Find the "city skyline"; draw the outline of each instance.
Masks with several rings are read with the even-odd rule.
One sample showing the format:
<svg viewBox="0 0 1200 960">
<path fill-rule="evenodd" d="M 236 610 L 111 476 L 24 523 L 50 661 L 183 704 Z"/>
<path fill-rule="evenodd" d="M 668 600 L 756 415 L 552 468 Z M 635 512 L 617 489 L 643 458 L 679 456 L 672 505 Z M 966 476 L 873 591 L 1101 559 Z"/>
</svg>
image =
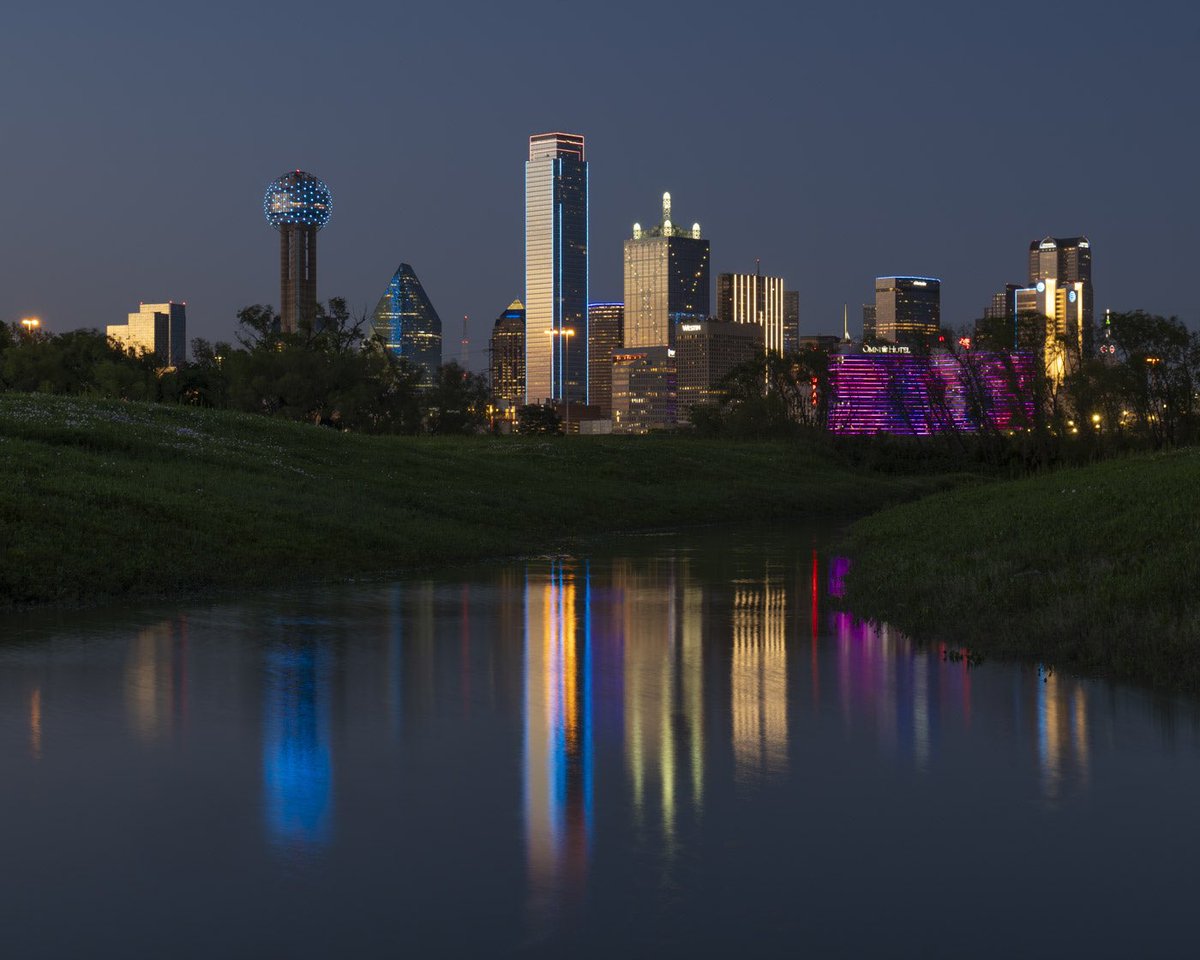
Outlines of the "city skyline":
<svg viewBox="0 0 1200 960">
<path fill-rule="evenodd" d="M 650 9 L 636 38 L 624 37 L 617 17 L 597 23 L 580 42 L 587 51 L 615 42 L 634 60 L 649 59 L 660 35 L 701 58 L 705 96 L 684 99 L 682 75 L 648 92 L 607 58 L 595 57 L 574 87 L 541 84 L 533 63 L 515 62 L 491 73 L 483 107 L 478 67 L 412 108 L 411 125 L 431 134 L 418 151 L 388 130 L 378 134 L 370 94 L 407 84 L 459 46 L 462 62 L 528 30 L 548 31 L 531 12 L 481 13 L 478 26 L 458 31 L 454 7 L 421 13 L 423 43 L 402 61 L 369 55 L 398 13 L 358 4 L 322 35 L 330 54 L 352 52 L 368 66 L 356 79 L 210 76 L 208 71 L 161 70 L 162 82 L 147 84 L 147 69 L 195 56 L 218 38 L 232 56 L 281 52 L 297 40 L 301 26 L 269 5 L 250 13 L 222 14 L 159 45 L 172 17 L 129 17 L 127 34 L 113 39 L 108 72 L 96 75 L 81 54 L 93 13 L 80 6 L 77 30 L 59 31 L 46 12 L 17 12 L 3 69 L 14 90 L 28 90 L 41 51 L 53 40 L 60 64 L 35 92 L 14 97 L 10 139 L 26 146 L 0 161 L 10 183 L 20 184 L 0 247 L 0 320 L 39 315 L 51 331 L 112 323 L 140 298 L 188 300 L 191 335 L 229 339 L 237 309 L 250 303 L 277 303 L 277 249 L 264 234 L 254 200 L 266 179 L 281 169 L 315 169 L 338 197 L 337 225 L 321 240 L 321 297 L 345 296 L 354 310 L 371 310 L 380 282 L 402 259 L 418 261 L 445 317 L 471 316 L 472 367 L 485 368 L 488 327 L 498 305 L 521 296 L 521 153 L 529 132 L 566 128 L 587 135 L 592 168 L 591 299 L 621 300 L 621 241 L 652 197 L 670 188 L 697 211 L 712 242 L 712 272 L 749 272 L 756 257 L 801 293 L 803 333 L 840 333 L 841 304 L 867 302 L 875 275 L 916 274 L 943 277 L 943 316 L 956 325 L 976 319 L 1001 284 L 1024 276 L 1020 247 L 1033 237 L 1087 235 L 1101 252 L 1095 311 L 1141 308 L 1200 324 L 1200 308 L 1187 282 L 1194 189 L 1187 165 L 1194 136 L 1178 118 L 1187 114 L 1186 43 L 1197 15 L 1183 6 L 1156 9 L 1132 25 L 1115 11 L 1041 11 L 1044 28 L 1020 45 L 999 42 L 1020 12 L 949 10 L 916 23 L 863 24 L 848 11 L 808 16 L 782 10 L 764 55 L 750 55 L 762 33 L 735 22 L 724 32 L 724 57 L 713 57 L 713 30 Z M 1091 93 L 1072 108 L 1071 149 L 1081 157 L 1069 189 L 1047 193 L 1014 142 L 994 137 L 997 123 L 1024 115 L 1038 66 L 1050 57 L 1062 71 L 1086 78 Z M 103 183 L 88 212 L 107 229 L 105 245 L 85 244 L 66 183 L 81 154 Z M 917 69 L 898 71 L 890 33 L 938 51 Z M 936 115 L 933 138 L 896 111 L 875 113 L 883 89 L 889 101 Z M 748 150 L 751 134 L 783 102 L 770 149 Z M 182 149 L 161 145 L 161 119 L 186 115 Z M 979 51 L 991 50 L 1010 70 L 978 71 Z M 369 153 L 352 148 L 355 137 L 367 130 L 383 144 Z M 731 102 L 747 104 L 718 135 L 717 122 Z M 821 93 L 818 80 L 847 75 L 836 96 Z M 672 147 L 698 131 L 703 150 Z M 307 117 L 336 117 L 335 134 Z M 1052 38 L 1069 28 L 1074 41 L 1066 47 Z"/>
</svg>

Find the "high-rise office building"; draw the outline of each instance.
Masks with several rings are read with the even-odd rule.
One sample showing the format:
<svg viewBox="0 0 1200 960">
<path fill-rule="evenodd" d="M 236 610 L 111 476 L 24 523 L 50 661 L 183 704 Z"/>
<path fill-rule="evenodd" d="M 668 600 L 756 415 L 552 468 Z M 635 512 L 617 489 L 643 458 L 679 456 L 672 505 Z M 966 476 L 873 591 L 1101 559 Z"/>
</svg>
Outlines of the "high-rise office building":
<svg viewBox="0 0 1200 960">
<path fill-rule="evenodd" d="M 1053 335 L 1059 339 L 1065 352 L 1076 362 L 1078 358 L 1089 357 L 1092 353 L 1094 333 L 1094 314 L 1092 284 L 1092 252 L 1090 242 L 1086 237 L 1046 238 L 1030 242 L 1028 287 L 1037 289 L 1039 284 L 1045 284 L 1043 303 L 1046 317 L 1053 321 Z"/>
<path fill-rule="evenodd" d="M 989 306 L 984 309 L 983 318 L 992 320 L 1001 319 L 1011 320 L 1015 316 L 1016 304 L 1016 291 L 1022 288 L 1020 284 L 1008 283 L 1004 288 L 993 295 Z"/>
<path fill-rule="evenodd" d="M 784 349 L 784 280 L 780 277 L 763 276 L 757 267 L 755 274 L 742 274 L 724 273 L 719 275 L 717 285 L 718 319 L 725 322 L 744 323 L 755 323 L 763 327 L 765 351 L 782 353 Z"/>
<path fill-rule="evenodd" d="M 608 418 L 612 412 L 612 356 L 624 346 L 624 304 L 612 302 L 588 304 L 588 333 L 589 383 L 590 403 Z"/>
<path fill-rule="evenodd" d="M 109 338 L 116 341 L 125 349 L 139 353 L 152 352 L 162 366 L 174 366 L 184 362 L 186 355 L 186 307 L 184 303 L 168 302 L 164 303 L 141 303 L 138 313 L 128 313 L 126 322 L 107 326 L 106 333 Z"/>
<path fill-rule="evenodd" d="M 912 350 L 928 349 L 937 339 L 940 328 L 940 279 L 925 277 L 880 277 L 875 280 L 876 299 L 875 338 L 880 341 L 908 347 Z"/>
<path fill-rule="evenodd" d="M 525 171 L 525 214 L 526 402 L 587 402 L 588 350 L 587 308 L 588 298 L 588 169 L 583 136 L 563 133 L 547 133 L 531 136 Z"/>
<path fill-rule="evenodd" d="M 676 330 L 679 323 L 700 321 L 708 318 L 710 298 L 709 242 L 703 239 L 699 224 L 695 222 L 689 230 L 673 224 L 670 193 L 663 193 L 662 223 L 645 229 L 639 224 L 634 224 L 633 236 L 624 243 L 625 345 L 631 348 L 663 346 L 674 346 Z"/>
<path fill-rule="evenodd" d="M 401 263 L 391 279 L 373 315 L 372 332 L 389 352 L 423 369 L 423 383 L 432 384 L 442 361 L 442 325 L 438 315 L 412 267 L 406 263 Z"/>
<path fill-rule="evenodd" d="M 316 320 L 317 307 L 316 284 L 317 259 L 316 234 L 329 220 L 332 210 L 332 199 L 328 187 L 318 178 L 299 169 L 282 175 L 268 186 L 263 202 L 266 219 L 280 233 L 281 251 L 281 293 L 280 316 L 282 330 L 287 333 L 295 332 L 302 326 L 312 327 Z"/>
<path fill-rule="evenodd" d="M 504 409 L 513 409 L 523 404 L 525 396 L 525 311 L 520 299 L 513 301 L 494 323 L 490 343 L 490 379 L 493 402 Z"/>
<path fill-rule="evenodd" d="M 751 361 L 763 350 L 763 328 L 755 324 L 744 324 L 709 320 L 698 323 L 680 324 L 676 345 L 676 359 L 679 408 L 684 410 L 699 403 L 714 401 L 720 398 L 719 384 L 734 368 Z"/>
<path fill-rule="evenodd" d="M 646 433 L 652 430 L 670 428 L 677 425 L 677 375 L 674 350 L 665 346 L 625 349 L 613 356 L 612 391 L 612 425 L 614 433 Z"/>
<path fill-rule="evenodd" d="M 877 317 L 876 304 L 862 304 L 862 338 L 863 342 L 868 344 L 872 343 L 877 339 L 876 335 Z"/>
<path fill-rule="evenodd" d="M 798 352 L 800 343 L 799 304 L 799 292 L 792 290 L 785 290 L 783 302 L 783 323 L 784 327 L 783 344 L 783 353 L 788 354 Z"/>
</svg>

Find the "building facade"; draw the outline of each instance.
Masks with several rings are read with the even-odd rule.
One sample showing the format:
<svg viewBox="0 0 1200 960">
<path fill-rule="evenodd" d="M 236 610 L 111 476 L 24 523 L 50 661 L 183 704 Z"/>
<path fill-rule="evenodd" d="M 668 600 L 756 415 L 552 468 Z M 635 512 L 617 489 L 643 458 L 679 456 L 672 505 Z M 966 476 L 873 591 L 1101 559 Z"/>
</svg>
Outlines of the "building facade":
<svg viewBox="0 0 1200 960">
<path fill-rule="evenodd" d="M 1023 318 L 1028 319 L 1033 309 L 1046 318 L 1046 342 L 1044 350 L 1047 376 L 1059 383 L 1083 359 L 1091 356 L 1094 348 L 1094 312 L 1092 282 L 1092 249 L 1087 237 L 1045 238 L 1031 242 L 1028 255 L 1029 265 L 1028 286 L 1016 292 L 1025 309 L 1015 309 L 1018 332 Z"/>
<path fill-rule="evenodd" d="M 128 314 L 126 323 L 107 325 L 106 335 L 128 351 L 153 353 L 161 366 L 168 367 L 183 363 L 186 357 L 186 303 L 169 302 L 165 303 L 141 303 L 138 312 Z"/>
<path fill-rule="evenodd" d="M 632 348 L 674 346 L 677 325 L 705 320 L 709 315 L 710 251 L 709 242 L 702 237 L 699 223 L 694 223 L 690 229 L 681 229 L 672 222 L 671 194 L 663 193 L 662 223 L 646 229 L 634 223 L 633 234 L 624 244 L 625 345 Z"/>
<path fill-rule="evenodd" d="M 612 416 L 612 356 L 624 347 L 624 304 L 613 302 L 588 304 L 588 333 L 589 385 L 590 403 L 605 416 Z"/>
<path fill-rule="evenodd" d="M 751 361 L 763 350 L 763 328 L 758 325 L 707 320 L 703 322 L 680 325 L 676 346 L 676 356 L 678 404 L 681 415 L 689 408 L 699 403 L 714 402 L 720 399 L 720 383 L 734 368 Z"/>
<path fill-rule="evenodd" d="M 940 279 L 925 277 L 880 277 L 875 280 L 875 340 L 908 347 L 913 351 L 926 350 L 937 340 L 940 328 Z"/>
<path fill-rule="evenodd" d="M 657 429 L 669 429 L 677 425 L 678 412 L 677 379 L 674 351 L 664 345 L 633 350 L 626 348 L 613 356 L 612 389 L 612 421 L 614 433 L 645 433 Z"/>
<path fill-rule="evenodd" d="M 313 329 L 317 315 L 317 253 L 316 236 L 329 220 L 332 210 L 332 196 L 326 184 L 315 176 L 296 169 L 282 175 L 268 186 L 263 202 L 266 219 L 279 233 L 281 281 L 280 321 L 283 332 L 292 333 L 303 328 Z"/>
<path fill-rule="evenodd" d="M 588 173 L 583 136 L 573 134 L 547 133 L 530 136 L 529 157 L 525 166 L 525 299 L 526 403 L 588 402 Z"/>
<path fill-rule="evenodd" d="M 763 328 L 764 348 L 767 352 L 784 353 L 784 278 L 765 276 L 757 268 L 754 274 L 723 273 L 719 275 L 717 285 L 718 319 L 724 322 L 741 323 L 754 323 Z"/>
<path fill-rule="evenodd" d="M 870 353 L 834 354 L 829 361 L 830 402 L 827 425 L 833 434 L 854 435 L 889 434 L 927 436 L 948 431 L 973 432 L 984 426 L 1001 431 L 1028 428 L 1032 423 L 1034 357 L 1026 353 L 998 352 L 971 354 L 968 362 L 947 352 L 924 353 Z"/>
<path fill-rule="evenodd" d="M 490 383 L 494 405 L 504 411 L 514 410 L 525 402 L 525 308 L 519 299 L 513 301 L 495 321 L 490 339 L 489 362 Z"/>
<path fill-rule="evenodd" d="M 400 357 L 422 369 L 422 382 L 432 384 L 442 361 L 442 326 L 440 318 L 411 266 L 402 262 L 391 279 L 373 314 L 372 333 L 392 355 Z"/>
<path fill-rule="evenodd" d="M 862 304 L 862 341 L 865 343 L 874 343 L 876 339 L 876 306 L 873 304 Z"/>
<path fill-rule="evenodd" d="M 799 309 L 799 292 L 794 290 L 785 290 L 783 297 L 783 323 L 784 327 L 783 340 L 783 353 L 788 354 L 797 352 L 799 348 L 800 336 Z"/>
<path fill-rule="evenodd" d="M 983 318 L 988 320 L 1007 319 L 1011 320 L 1016 314 L 1016 291 L 1022 288 L 1021 284 L 1007 283 L 1004 288 L 993 295 L 989 306 L 984 309 Z"/>
</svg>

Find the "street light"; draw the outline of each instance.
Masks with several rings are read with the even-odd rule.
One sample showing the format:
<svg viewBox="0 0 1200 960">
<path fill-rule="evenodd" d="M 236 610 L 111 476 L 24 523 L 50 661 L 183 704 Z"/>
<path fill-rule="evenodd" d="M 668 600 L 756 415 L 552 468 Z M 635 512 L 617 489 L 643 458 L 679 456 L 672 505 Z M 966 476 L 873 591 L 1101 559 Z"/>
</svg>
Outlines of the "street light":
<svg viewBox="0 0 1200 960">
<path fill-rule="evenodd" d="M 569 403 L 569 393 L 567 387 L 567 377 L 569 370 L 569 349 L 570 337 L 574 336 L 576 332 L 573 328 L 563 328 L 559 329 L 549 329 L 545 331 L 548 335 L 566 338 L 563 347 L 563 365 L 564 373 L 562 379 L 562 388 L 565 411 L 564 434 L 569 435 L 570 412 Z"/>
<path fill-rule="evenodd" d="M 27 317 L 20 320 L 21 325 L 25 328 L 27 335 L 31 336 L 36 329 L 40 327 L 41 323 L 40 319 L 36 317 Z"/>
</svg>

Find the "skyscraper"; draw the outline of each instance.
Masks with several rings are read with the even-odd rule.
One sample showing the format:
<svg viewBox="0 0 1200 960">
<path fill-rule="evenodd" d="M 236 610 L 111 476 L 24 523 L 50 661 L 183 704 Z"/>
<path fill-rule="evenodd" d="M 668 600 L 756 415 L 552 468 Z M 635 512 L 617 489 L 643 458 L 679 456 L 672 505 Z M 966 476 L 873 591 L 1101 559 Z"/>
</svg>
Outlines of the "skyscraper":
<svg viewBox="0 0 1200 960">
<path fill-rule="evenodd" d="M 1021 289 L 1021 284 L 1008 283 L 1003 290 L 993 294 L 990 304 L 984 311 L 983 315 L 984 319 L 1012 319 L 1015 313 L 1016 290 Z"/>
<path fill-rule="evenodd" d="M 499 407 L 511 409 L 524 404 L 525 392 L 525 308 L 519 299 L 513 301 L 494 323 L 490 344 L 490 377 L 493 402 Z"/>
<path fill-rule="evenodd" d="M 875 303 L 862 305 L 862 341 L 867 344 L 873 343 L 877 339 L 876 335 L 877 323 L 877 312 Z"/>
<path fill-rule="evenodd" d="M 588 169 L 583 136 L 563 133 L 547 133 L 530 136 L 529 158 L 525 166 L 525 214 L 526 402 L 533 403 L 572 401 L 587 402 L 588 346 L 587 312 L 588 292 Z"/>
<path fill-rule="evenodd" d="M 624 303 L 589 303 L 588 314 L 589 342 L 588 346 L 590 402 L 606 417 L 610 417 L 612 412 L 612 357 L 624 345 Z"/>
<path fill-rule="evenodd" d="M 677 227 L 672 220 L 671 195 L 663 193 L 662 223 L 644 230 L 640 224 L 634 224 L 632 237 L 624 242 L 625 347 L 675 346 L 676 326 L 684 322 L 699 322 L 708 318 L 709 310 L 709 242 L 702 238 L 699 223 L 694 223 L 690 230 Z"/>
<path fill-rule="evenodd" d="M 757 265 L 755 274 L 740 274 L 724 273 L 719 275 L 717 284 L 718 318 L 724 322 L 747 323 L 756 323 L 763 327 L 765 351 L 782 353 L 784 349 L 784 278 L 763 276 Z"/>
<path fill-rule="evenodd" d="M 927 349 L 937 338 L 940 328 L 940 279 L 926 277 L 878 277 L 875 282 L 876 300 L 875 335 L 876 339 L 917 350 Z"/>
<path fill-rule="evenodd" d="M 159 363 L 164 366 L 173 366 L 183 362 L 186 355 L 186 307 L 184 303 L 169 302 L 165 303 L 141 303 L 138 313 L 130 313 L 125 323 L 108 325 L 106 332 L 108 337 L 116 341 L 126 350 L 154 353 Z"/>
<path fill-rule="evenodd" d="M 329 220 L 332 209 L 332 200 L 329 188 L 318 178 L 299 169 L 279 177 L 268 186 L 263 202 L 266 219 L 280 233 L 281 249 L 281 291 L 280 314 L 282 331 L 293 333 L 302 325 L 310 327 L 315 323 L 317 306 L 316 287 L 317 254 L 316 247 L 316 234 Z"/>
<path fill-rule="evenodd" d="M 432 384 L 442 360 L 442 324 L 420 281 L 409 264 L 401 263 L 391 279 L 373 314 L 372 332 L 389 352 L 423 368 L 423 383 Z"/>
<path fill-rule="evenodd" d="M 1029 248 L 1029 287 L 1037 289 L 1039 282 L 1045 285 L 1043 304 L 1045 315 L 1053 321 L 1053 335 L 1059 339 L 1070 354 L 1077 355 L 1074 359 L 1091 356 L 1094 336 L 1094 314 L 1092 284 L 1092 254 L 1090 242 L 1086 237 L 1053 238 L 1031 241 Z"/>
<path fill-rule="evenodd" d="M 799 304 L 799 292 L 794 290 L 785 290 L 783 304 L 783 322 L 784 326 L 783 353 L 788 354 L 798 352 L 800 343 Z"/>
<path fill-rule="evenodd" d="M 763 351 L 763 328 L 755 324 L 739 324 L 710 320 L 698 323 L 681 324 L 676 343 L 677 385 L 680 411 L 685 411 L 696 404 L 718 400 L 721 395 L 720 383 L 734 368 L 751 361 Z"/>
</svg>

